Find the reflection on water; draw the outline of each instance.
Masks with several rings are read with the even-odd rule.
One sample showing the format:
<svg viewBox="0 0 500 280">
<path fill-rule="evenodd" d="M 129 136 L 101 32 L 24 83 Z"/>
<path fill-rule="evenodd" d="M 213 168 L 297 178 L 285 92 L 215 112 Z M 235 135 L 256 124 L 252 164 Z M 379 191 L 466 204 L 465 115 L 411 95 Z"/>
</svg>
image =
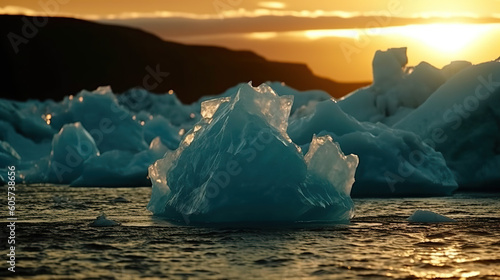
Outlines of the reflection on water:
<svg viewBox="0 0 500 280">
<path fill-rule="evenodd" d="M 500 279 L 500 221 L 498 214 L 500 199 L 492 195 L 460 194 L 447 198 L 390 199 L 356 199 L 356 216 L 350 225 L 294 225 L 269 227 L 194 227 L 187 225 L 175 225 L 152 216 L 144 209 L 150 194 L 150 188 L 110 189 L 39 186 L 21 188 L 18 192 L 18 251 L 17 276 L 38 279 L 137 279 L 141 277 L 155 279 L 357 279 L 433 279 Z M 458 223 L 442 224 L 411 224 L 405 220 L 414 210 L 424 208 L 458 219 Z M 94 228 L 87 226 L 103 210 L 109 218 L 122 223 L 122 227 Z M 13 276 L 5 270 L 1 270 L 0 277 Z"/>
</svg>

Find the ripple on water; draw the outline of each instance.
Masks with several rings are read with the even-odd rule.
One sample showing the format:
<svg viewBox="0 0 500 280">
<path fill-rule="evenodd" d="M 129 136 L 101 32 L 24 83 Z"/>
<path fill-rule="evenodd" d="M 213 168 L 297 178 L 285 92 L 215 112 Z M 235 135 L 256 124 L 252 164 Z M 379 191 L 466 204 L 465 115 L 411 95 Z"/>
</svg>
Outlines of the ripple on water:
<svg viewBox="0 0 500 280">
<path fill-rule="evenodd" d="M 22 279 L 37 275 L 42 279 L 137 279 L 141 278 L 162 279 L 287 279 L 388 279 L 442 278 L 449 279 L 471 278 L 476 279 L 498 279 L 500 260 L 500 220 L 490 213 L 498 213 L 500 201 L 482 197 L 475 197 L 462 194 L 447 198 L 411 199 L 369 199 L 355 200 L 357 217 L 349 225 L 335 226 L 309 226 L 303 225 L 287 228 L 270 228 L 194 227 L 183 225 L 175 225 L 151 216 L 145 207 L 150 195 L 150 188 L 115 189 L 53 187 L 21 188 L 18 203 L 23 206 L 16 229 L 20 262 L 16 276 Z M 437 209 L 453 218 L 458 218 L 459 223 L 444 225 L 409 224 L 405 219 L 424 204 L 427 209 Z M 91 228 L 86 225 L 102 211 L 123 225 L 115 228 Z M 11 277 L 5 270 L 0 270 L 0 279 Z M 54 194 L 59 204 L 54 207 Z M 123 197 L 113 203 L 113 199 Z"/>
</svg>

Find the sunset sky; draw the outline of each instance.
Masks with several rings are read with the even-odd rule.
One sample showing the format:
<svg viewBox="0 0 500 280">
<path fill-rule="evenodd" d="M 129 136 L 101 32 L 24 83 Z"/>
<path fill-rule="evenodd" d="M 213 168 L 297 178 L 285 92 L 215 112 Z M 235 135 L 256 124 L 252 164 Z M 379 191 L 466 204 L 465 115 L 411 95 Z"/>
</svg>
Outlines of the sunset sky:
<svg viewBox="0 0 500 280">
<path fill-rule="evenodd" d="M 318 75 L 341 81 L 366 81 L 371 79 L 371 60 L 376 49 L 408 46 L 409 65 L 415 65 L 424 60 L 440 68 L 453 60 L 468 60 L 474 63 L 491 60 L 500 56 L 500 0 L 464 1 L 440 1 L 434 0 L 410 1 L 406 0 L 346 1 L 321 0 L 317 1 L 263 1 L 247 0 L 181 1 L 147 0 L 142 1 L 54 0 L 31 1 L 27 0 L 1 0 L 0 14 L 12 14 L 68 16 L 108 23 L 137 27 L 155 34 L 165 39 L 185 43 L 223 46 L 233 49 L 249 49 L 269 59 L 305 63 Z"/>
</svg>

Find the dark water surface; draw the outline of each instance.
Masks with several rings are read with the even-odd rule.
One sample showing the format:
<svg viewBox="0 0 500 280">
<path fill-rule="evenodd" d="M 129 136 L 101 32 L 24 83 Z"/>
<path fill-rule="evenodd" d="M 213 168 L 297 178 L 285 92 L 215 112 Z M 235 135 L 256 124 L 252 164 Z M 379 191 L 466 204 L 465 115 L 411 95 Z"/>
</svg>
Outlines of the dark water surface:
<svg viewBox="0 0 500 280">
<path fill-rule="evenodd" d="M 2 195 L 2 235 L 0 247 L 2 251 L 1 279 L 261 279 L 500 279 L 500 195 L 461 193 L 444 198 L 355 199 L 356 216 L 349 225 L 291 225 L 260 228 L 256 227 L 196 227 L 188 225 L 175 225 L 153 217 L 145 208 L 151 192 L 150 188 L 72 188 L 61 186 L 17 186 L 16 273 L 8 272 L 6 230 L 7 204 L 6 195 Z M 410 224 L 406 220 L 416 209 L 427 209 L 456 219 L 457 223 L 435 224 Z M 88 226 L 101 212 L 106 213 L 110 219 L 120 222 L 122 226 L 101 228 Z M 6 193 L 6 186 L 1 189 Z"/>
</svg>

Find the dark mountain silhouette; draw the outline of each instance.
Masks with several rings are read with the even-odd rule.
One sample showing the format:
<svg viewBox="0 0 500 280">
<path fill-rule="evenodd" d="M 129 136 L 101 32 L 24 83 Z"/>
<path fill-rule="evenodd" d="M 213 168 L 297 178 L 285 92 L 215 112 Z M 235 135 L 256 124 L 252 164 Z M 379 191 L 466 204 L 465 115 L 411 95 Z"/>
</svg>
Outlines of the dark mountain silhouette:
<svg viewBox="0 0 500 280">
<path fill-rule="evenodd" d="M 125 27 L 101 24 L 70 18 L 39 18 L 5 15 L 0 17 L 0 97 L 19 100 L 34 99 L 51 99 L 60 100 L 64 96 L 76 93 L 83 89 L 92 90 L 99 86 L 110 85 L 115 92 L 122 92 L 133 87 L 142 87 L 157 93 L 163 93 L 172 89 L 184 103 L 194 102 L 202 96 L 218 94 L 241 82 L 253 81 L 255 85 L 268 81 L 282 81 L 299 90 L 316 89 L 326 90 L 336 98 L 367 84 L 359 83 L 355 84 L 339 83 L 328 79 L 315 76 L 306 65 L 302 64 L 269 61 L 249 51 L 234 51 L 219 47 L 195 46 L 163 41 L 159 38 L 141 30 Z"/>
</svg>

